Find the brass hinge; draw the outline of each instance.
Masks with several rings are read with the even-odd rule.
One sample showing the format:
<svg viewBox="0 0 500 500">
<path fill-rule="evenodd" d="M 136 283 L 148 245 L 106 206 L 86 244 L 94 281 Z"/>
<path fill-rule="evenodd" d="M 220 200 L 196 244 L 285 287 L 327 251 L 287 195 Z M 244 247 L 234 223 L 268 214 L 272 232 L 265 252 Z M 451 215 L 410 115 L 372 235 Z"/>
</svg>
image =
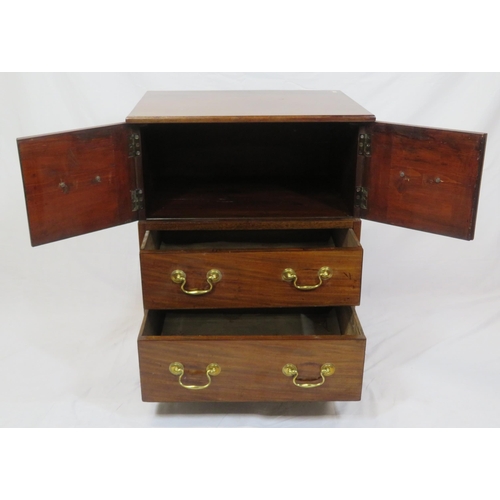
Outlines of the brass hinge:
<svg viewBox="0 0 500 500">
<path fill-rule="evenodd" d="M 131 157 L 136 157 L 141 155 L 140 138 L 139 134 L 135 133 L 131 133 L 129 137 L 129 152 L 128 156 Z"/>
<path fill-rule="evenodd" d="M 135 212 L 143 209 L 144 208 L 143 203 L 144 199 L 143 192 L 141 189 L 135 189 L 131 191 L 132 207 L 132 211 Z"/>
<path fill-rule="evenodd" d="M 366 188 L 359 186 L 356 187 L 355 199 L 354 204 L 355 208 L 366 209 L 368 208 L 367 205 L 368 192 Z"/>
<path fill-rule="evenodd" d="M 371 137 L 368 133 L 363 133 L 359 135 L 358 144 L 358 154 L 367 157 L 371 156 Z"/>
</svg>

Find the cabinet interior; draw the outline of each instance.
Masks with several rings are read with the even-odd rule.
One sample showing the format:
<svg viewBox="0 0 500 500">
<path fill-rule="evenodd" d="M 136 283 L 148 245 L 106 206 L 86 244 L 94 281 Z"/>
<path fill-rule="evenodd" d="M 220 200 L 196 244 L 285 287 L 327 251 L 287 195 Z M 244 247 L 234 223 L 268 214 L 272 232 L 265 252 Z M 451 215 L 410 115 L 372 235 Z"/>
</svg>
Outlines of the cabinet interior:
<svg viewBox="0 0 500 500">
<path fill-rule="evenodd" d="M 357 147 L 358 124 L 354 123 L 179 123 L 149 124 L 141 126 L 146 219 L 231 218 L 304 218 L 319 217 L 338 218 L 352 215 Z"/>
<path fill-rule="evenodd" d="M 149 310 L 141 337 L 193 337 L 206 336 L 210 337 L 279 336 L 293 337 L 344 336 L 363 336 L 359 326 L 354 320 L 352 307 L 311 307 L 309 308 L 243 309 L 202 310 L 181 311 L 177 310 Z"/>
</svg>

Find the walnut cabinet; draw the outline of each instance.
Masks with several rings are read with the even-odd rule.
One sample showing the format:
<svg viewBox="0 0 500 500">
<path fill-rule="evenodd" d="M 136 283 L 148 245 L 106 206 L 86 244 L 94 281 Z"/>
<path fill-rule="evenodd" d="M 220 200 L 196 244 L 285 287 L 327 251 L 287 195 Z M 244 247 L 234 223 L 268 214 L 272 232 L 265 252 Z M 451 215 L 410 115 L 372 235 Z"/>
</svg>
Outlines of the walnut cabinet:
<svg viewBox="0 0 500 500">
<path fill-rule="evenodd" d="M 339 91 L 192 91 L 184 92 L 147 92 L 122 124 L 20 139 L 18 144 L 32 245 L 39 245 L 138 220 L 144 318 L 137 344 L 143 401 L 263 401 L 358 400 L 361 396 L 366 339 L 354 309 L 360 302 L 363 252 L 360 240 L 361 218 L 462 239 L 473 239 L 486 135 L 378 122 L 373 115 Z"/>
</svg>

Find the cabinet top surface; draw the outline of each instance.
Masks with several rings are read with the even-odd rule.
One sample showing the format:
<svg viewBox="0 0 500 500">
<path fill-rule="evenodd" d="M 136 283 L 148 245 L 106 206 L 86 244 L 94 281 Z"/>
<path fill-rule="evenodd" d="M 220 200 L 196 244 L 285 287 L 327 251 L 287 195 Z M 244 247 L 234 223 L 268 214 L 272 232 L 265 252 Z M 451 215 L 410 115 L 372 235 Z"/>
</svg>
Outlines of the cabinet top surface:
<svg viewBox="0 0 500 500">
<path fill-rule="evenodd" d="M 148 91 L 125 120 L 129 123 L 213 122 L 247 122 L 294 121 L 367 122 L 375 120 L 375 116 L 340 91 L 294 91 L 267 90 L 263 91 Z"/>
</svg>

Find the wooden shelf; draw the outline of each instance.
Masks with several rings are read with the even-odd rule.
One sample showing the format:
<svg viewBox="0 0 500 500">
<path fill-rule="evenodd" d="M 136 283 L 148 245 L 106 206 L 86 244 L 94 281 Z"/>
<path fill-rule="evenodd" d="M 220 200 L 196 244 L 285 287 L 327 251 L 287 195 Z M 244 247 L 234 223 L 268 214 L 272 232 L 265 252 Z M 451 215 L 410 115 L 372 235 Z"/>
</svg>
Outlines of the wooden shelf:
<svg viewBox="0 0 500 500">
<path fill-rule="evenodd" d="M 165 184 L 165 187 L 155 189 L 155 198 L 146 200 L 146 219 L 183 219 L 200 218 L 204 219 L 217 218 L 250 218 L 255 219 L 278 218 L 309 219 L 314 218 L 343 218 L 352 214 L 346 204 L 334 190 L 333 186 L 322 186 L 320 181 L 314 185 L 305 185 L 298 183 L 280 184 L 278 181 L 274 183 L 240 183 L 215 182 L 200 184 L 178 181 Z"/>
</svg>

